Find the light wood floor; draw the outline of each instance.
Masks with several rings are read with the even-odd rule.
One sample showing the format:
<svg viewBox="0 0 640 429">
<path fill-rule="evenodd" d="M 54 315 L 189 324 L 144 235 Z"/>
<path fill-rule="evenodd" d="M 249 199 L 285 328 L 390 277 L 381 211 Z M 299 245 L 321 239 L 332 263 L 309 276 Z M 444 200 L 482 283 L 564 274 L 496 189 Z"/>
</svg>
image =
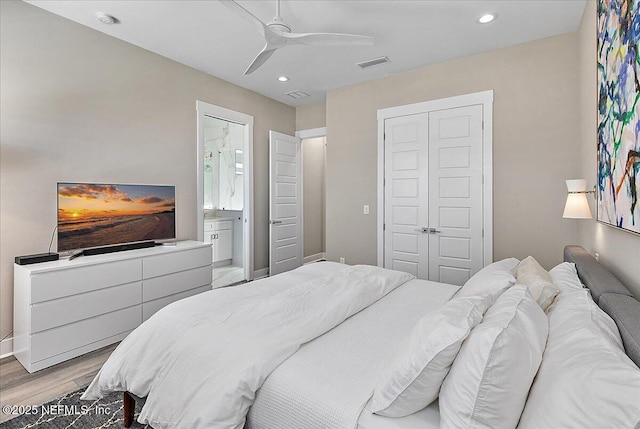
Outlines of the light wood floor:
<svg viewBox="0 0 640 429">
<path fill-rule="evenodd" d="M 38 406 L 87 386 L 115 348 L 117 344 L 115 344 L 31 374 L 27 372 L 13 356 L 0 360 L 0 405 L 23 405 Z M 0 423 L 16 416 L 0 413 Z"/>
</svg>

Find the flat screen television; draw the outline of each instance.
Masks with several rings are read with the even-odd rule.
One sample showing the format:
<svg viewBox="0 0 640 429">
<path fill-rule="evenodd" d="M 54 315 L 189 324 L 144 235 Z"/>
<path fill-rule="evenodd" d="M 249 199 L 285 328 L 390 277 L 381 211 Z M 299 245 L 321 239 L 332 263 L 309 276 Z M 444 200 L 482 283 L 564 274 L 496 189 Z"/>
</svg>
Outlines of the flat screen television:
<svg viewBox="0 0 640 429">
<path fill-rule="evenodd" d="M 176 239 L 175 214 L 175 186 L 115 184 L 71 183 L 57 183 L 58 199 L 58 227 L 57 231 L 58 245 L 58 252 L 62 252 L 147 241 Z"/>
</svg>

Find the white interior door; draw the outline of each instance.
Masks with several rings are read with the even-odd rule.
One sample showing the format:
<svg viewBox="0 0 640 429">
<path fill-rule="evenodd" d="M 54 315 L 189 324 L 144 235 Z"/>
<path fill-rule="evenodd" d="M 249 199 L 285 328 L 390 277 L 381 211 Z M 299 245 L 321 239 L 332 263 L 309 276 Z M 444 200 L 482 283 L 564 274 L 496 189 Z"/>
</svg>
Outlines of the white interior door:
<svg viewBox="0 0 640 429">
<path fill-rule="evenodd" d="M 270 187 L 270 239 L 269 274 L 273 275 L 293 269 L 302 265 L 303 261 L 302 215 L 302 175 L 301 140 L 295 137 L 276 132 L 270 131 L 269 135 L 270 143 Z"/>
<path fill-rule="evenodd" d="M 419 278 L 427 279 L 429 275 L 428 252 L 428 236 L 421 231 L 428 226 L 428 113 L 385 119 L 385 217 L 384 226 L 385 248 L 385 267 L 410 273 Z"/>
<path fill-rule="evenodd" d="M 384 267 L 411 273 L 418 278 L 461 285 L 484 265 L 483 240 L 483 105 L 472 105 L 384 119 Z"/>
<path fill-rule="evenodd" d="M 429 112 L 429 225 L 430 229 L 429 242 L 429 280 L 460 285 L 464 284 L 472 275 L 483 267 L 483 154 L 482 105 L 463 107 Z"/>
</svg>

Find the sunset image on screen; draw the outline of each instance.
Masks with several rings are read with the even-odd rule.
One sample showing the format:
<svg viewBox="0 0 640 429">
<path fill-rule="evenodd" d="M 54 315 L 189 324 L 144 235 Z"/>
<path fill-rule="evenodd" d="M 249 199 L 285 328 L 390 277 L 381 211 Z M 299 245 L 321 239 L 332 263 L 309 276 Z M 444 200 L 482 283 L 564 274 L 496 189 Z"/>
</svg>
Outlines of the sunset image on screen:
<svg viewBox="0 0 640 429">
<path fill-rule="evenodd" d="M 175 238 L 175 188 L 170 186 L 94 184 L 69 183 L 58 183 L 58 251 L 62 251 L 139 241 L 168 239 Z"/>
</svg>

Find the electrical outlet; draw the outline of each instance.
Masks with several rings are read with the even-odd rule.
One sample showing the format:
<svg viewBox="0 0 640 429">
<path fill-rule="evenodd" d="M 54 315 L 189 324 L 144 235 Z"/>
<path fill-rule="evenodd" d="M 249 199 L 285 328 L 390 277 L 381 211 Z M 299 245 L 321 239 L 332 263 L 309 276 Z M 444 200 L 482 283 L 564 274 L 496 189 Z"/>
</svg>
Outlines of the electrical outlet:
<svg viewBox="0 0 640 429">
<path fill-rule="evenodd" d="M 339 260 L 341 264 L 345 264 L 345 259 L 344 257 L 340 257 Z"/>
<path fill-rule="evenodd" d="M 598 263 L 600 259 L 600 257 L 599 253 L 597 253 L 596 251 L 595 255 L 595 259 Z"/>
<path fill-rule="evenodd" d="M 363 208 L 363 213 L 364 215 L 368 215 L 370 212 L 370 210 L 369 205 L 364 205 Z"/>
</svg>

